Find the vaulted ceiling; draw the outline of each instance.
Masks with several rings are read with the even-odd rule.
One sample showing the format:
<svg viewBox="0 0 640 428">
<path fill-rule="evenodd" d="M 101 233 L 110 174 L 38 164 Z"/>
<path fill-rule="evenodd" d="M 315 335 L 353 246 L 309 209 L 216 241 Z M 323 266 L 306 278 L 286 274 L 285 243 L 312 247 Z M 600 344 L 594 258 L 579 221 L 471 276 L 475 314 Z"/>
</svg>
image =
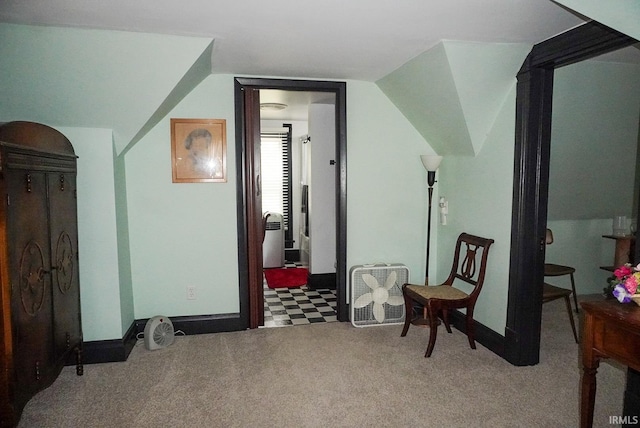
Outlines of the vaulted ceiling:
<svg viewBox="0 0 640 428">
<path fill-rule="evenodd" d="M 213 2 L 209 0 L 176 1 L 172 0 L 3 0 L 0 4 L 0 22 L 114 30 L 201 37 L 215 39 L 211 72 L 255 75 L 376 81 L 443 40 L 534 44 L 584 22 L 581 17 L 548 0 L 428 0 L 350 0 L 329 0 L 310 2 L 295 0 L 220 0 Z"/>
<path fill-rule="evenodd" d="M 332 0 L 302 3 L 296 0 L 233 0 L 176 2 L 172 0 L 45 0 L 3 0 L 0 4 L 0 56 L 13 58 L 20 66 L 0 62 L 0 93 L 14 104 L 7 108 L 15 118 L 26 117 L 55 125 L 113 129 L 116 154 L 127 150 L 209 74 L 270 76 L 312 79 L 360 80 L 375 82 L 437 152 L 477 154 L 511 86 L 514 76 L 530 46 L 580 24 L 589 19 L 559 4 L 574 0 L 484 0 L 404 0 L 400 3 L 389 0 Z M 494 58 L 495 68 L 477 57 L 478 53 Z M 86 95 L 94 108 L 88 109 L 78 93 Z M 597 4 L 595 0 L 583 0 L 587 10 Z M 605 18 L 620 25 L 617 13 Z"/>
</svg>

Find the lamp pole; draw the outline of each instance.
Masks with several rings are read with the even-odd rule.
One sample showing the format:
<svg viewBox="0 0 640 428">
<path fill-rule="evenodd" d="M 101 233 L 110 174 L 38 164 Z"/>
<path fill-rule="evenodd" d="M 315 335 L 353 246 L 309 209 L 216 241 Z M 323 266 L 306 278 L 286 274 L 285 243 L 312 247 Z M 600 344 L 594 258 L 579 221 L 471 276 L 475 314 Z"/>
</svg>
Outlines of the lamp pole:
<svg viewBox="0 0 640 428">
<path fill-rule="evenodd" d="M 429 267 L 430 245 L 432 206 L 433 187 L 436 181 L 435 176 L 437 170 L 442 160 L 442 156 L 432 155 L 421 155 L 421 160 L 424 167 L 427 172 L 428 194 L 428 208 L 427 231 L 425 277 L 425 285 L 429 285 Z"/>
<path fill-rule="evenodd" d="M 425 285 L 429 285 L 429 266 L 430 244 L 431 225 L 432 209 L 432 204 L 433 186 L 435 182 L 435 171 L 428 171 L 428 208 L 427 231 L 426 256 L 425 281 Z"/>
</svg>

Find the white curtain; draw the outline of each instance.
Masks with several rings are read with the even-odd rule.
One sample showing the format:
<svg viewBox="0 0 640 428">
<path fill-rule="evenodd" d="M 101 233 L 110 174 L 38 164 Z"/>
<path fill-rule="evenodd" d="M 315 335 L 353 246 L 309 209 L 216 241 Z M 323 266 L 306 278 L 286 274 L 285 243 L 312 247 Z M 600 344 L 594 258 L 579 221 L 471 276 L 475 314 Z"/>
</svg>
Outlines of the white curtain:
<svg viewBox="0 0 640 428">
<path fill-rule="evenodd" d="M 261 158 L 262 180 L 262 206 L 263 212 L 267 211 L 279 213 L 284 215 L 283 198 L 283 169 L 284 165 L 283 158 L 283 142 L 282 137 L 272 137 L 263 135 L 261 138 Z"/>
</svg>

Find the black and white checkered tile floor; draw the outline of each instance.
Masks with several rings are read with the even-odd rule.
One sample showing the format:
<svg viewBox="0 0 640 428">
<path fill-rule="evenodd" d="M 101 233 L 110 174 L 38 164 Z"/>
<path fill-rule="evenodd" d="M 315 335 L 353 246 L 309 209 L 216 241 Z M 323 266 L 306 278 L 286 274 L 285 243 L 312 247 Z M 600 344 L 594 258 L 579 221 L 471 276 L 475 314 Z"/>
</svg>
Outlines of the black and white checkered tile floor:
<svg viewBox="0 0 640 428">
<path fill-rule="evenodd" d="M 336 299 L 335 290 L 324 289 L 312 290 L 305 285 L 301 287 L 269 289 L 264 281 L 264 327 L 277 327 L 337 321 L 336 312 Z"/>
</svg>

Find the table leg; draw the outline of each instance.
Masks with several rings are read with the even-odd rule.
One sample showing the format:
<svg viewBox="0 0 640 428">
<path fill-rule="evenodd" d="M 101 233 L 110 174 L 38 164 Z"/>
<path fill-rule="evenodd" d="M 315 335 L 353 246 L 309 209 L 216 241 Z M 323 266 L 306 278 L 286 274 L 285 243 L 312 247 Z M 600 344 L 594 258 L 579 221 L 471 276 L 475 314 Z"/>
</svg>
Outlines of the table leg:
<svg viewBox="0 0 640 428">
<path fill-rule="evenodd" d="M 636 425 L 639 421 L 638 419 L 640 415 L 640 372 L 628 367 L 627 371 L 626 384 L 623 409 L 623 416 L 631 417 L 630 418 L 631 423 L 628 425 Z"/>
<path fill-rule="evenodd" d="M 582 367 L 583 369 L 581 382 L 580 425 L 581 428 L 591 428 L 593 423 L 593 415 L 596 391 L 596 375 L 599 364 L 599 357 L 594 350 L 594 338 L 596 330 L 596 318 L 590 313 L 586 311 L 584 319 L 582 341 L 581 345 L 582 351 Z"/>
<path fill-rule="evenodd" d="M 580 423 L 580 428 L 591 428 L 593 423 L 593 416 L 596 391 L 596 376 L 598 364 L 598 361 L 596 360 L 593 367 L 583 367 L 583 370 L 581 386 L 581 400 Z"/>
</svg>

